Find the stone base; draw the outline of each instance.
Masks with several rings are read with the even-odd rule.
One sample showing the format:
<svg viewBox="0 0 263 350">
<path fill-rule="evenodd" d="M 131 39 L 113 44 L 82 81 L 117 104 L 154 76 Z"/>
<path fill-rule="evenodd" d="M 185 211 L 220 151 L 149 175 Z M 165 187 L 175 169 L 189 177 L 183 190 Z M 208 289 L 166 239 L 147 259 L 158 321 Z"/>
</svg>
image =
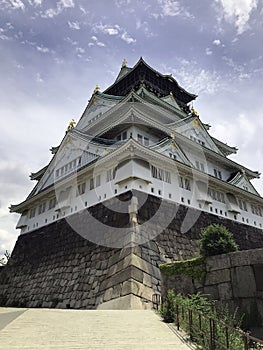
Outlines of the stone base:
<svg viewBox="0 0 263 350">
<path fill-rule="evenodd" d="M 144 300 L 137 296 L 130 294 L 125 296 L 108 301 L 101 304 L 96 308 L 99 310 L 147 310 L 152 309 L 152 304 L 150 300 Z"/>
<path fill-rule="evenodd" d="M 105 308 L 148 308 L 152 301 L 152 296 L 161 292 L 158 264 L 195 257 L 198 253 L 198 245 L 197 241 L 201 228 L 213 223 L 221 223 L 228 227 L 234 234 L 240 249 L 257 248 L 263 245 L 263 231 L 206 213 L 175 204 L 150 195 L 145 199 L 145 194 L 137 191 L 129 192 L 73 215 L 70 219 L 71 226 L 65 218 L 29 233 L 19 236 L 15 247 L 8 265 L 0 270 L 0 306 L 63 308 L 88 309 Z M 139 209 L 137 217 L 138 224 L 135 228 L 131 226 L 129 218 L 128 209 L 132 195 L 137 196 L 139 203 Z M 107 230 L 103 232 L 96 227 L 92 218 L 102 221 Z M 100 238 L 98 243 L 93 243 L 89 239 L 91 233 Z M 117 228 L 126 228 L 125 238 Z M 132 243 L 141 240 L 139 246 Z M 77 227 L 76 233 L 72 227 Z M 123 248 L 119 243 L 125 243 Z M 123 210 L 118 209 L 121 204 Z M 195 222 L 191 221 L 194 216 Z"/>
</svg>

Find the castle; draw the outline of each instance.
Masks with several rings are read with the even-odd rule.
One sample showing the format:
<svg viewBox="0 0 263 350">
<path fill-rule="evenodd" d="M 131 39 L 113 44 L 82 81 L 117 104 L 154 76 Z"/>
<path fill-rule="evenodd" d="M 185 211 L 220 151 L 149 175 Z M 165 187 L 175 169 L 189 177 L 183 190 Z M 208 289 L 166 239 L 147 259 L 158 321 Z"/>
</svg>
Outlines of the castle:
<svg viewBox="0 0 263 350">
<path fill-rule="evenodd" d="M 260 174 L 227 158 L 238 150 L 209 135 L 209 125 L 203 123 L 192 104 L 197 96 L 184 90 L 171 75 L 164 75 L 155 70 L 140 58 L 133 68 L 128 67 L 125 59 L 114 83 L 103 92 L 96 87 L 83 114 L 77 124 L 72 119 L 60 145 L 51 149 L 53 156 L 49 164 L 30 176 L 37 183 L 23 203 L 11 206 L 10 211 L 22 214 L 17 225 L 21 232 L 8 265 L 0 274 L 0 305 L 35 307 L 80 308 L 150 308 L 153 296 L 161 293 L 159 263 L 194 257 L 198 252 L 198 239 L 201 228 L 211 223 L 224 224 L 232 231 L 241 250 L 262 247 L 263 200 L 250 182 Z"/>
<path fill-rule="evenodd" d="M 24 202 L 11 206 L 11 211 L 22 214 L 17 226 L 23 234 L 44 226 L 120 194 L 133 189 L 181 204 L 252 226 L 261 228 L 263 224 L 263 201 L 253 186 L 251 180 L 259 177 L 259 173 L 251 170 L 229 159 L 229 155 L 237 151 L 236 147 L 231 147 L 209 135 L 209 125 L 202 123 L 196 110 L 190 107 L 191 102 L 198 97 L 183 89 L 172 76 L 163 75 L 152 68 L 141 58 L 132 69 L 124 62 L 115 82 L 103 92 L 96 88 L 84 112 L 76 126 L 71 123 L 65 136 L 59 146 L 52 148 L 53 157 L 50 163 L 42 169 L 31 175 L 31 179 L 37 181 L 36 186 Z"/>
</svg>

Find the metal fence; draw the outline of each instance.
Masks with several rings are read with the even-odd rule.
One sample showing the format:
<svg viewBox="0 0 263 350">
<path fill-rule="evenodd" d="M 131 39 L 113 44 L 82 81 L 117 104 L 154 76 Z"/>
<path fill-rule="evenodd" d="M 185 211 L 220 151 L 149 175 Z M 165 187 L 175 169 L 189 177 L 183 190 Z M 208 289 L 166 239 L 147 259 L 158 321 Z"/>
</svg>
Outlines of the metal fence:
<svg viewBox="0 0 263 350">
<path fill-rule="evenodd" d="M 183 305 L 179 305 L 175 304 L 175 323 L 178 330 L 182 329 L 188 333 L 190 337 L 190 339 L 200 345 L 204 350 L 253 350 L 251 349 L 263 350 L 263 341 L 254 337 L 238 328 L 229 325 L 222 321 L 212 317 L 210 317 L 196 310 L 191 309 Z M 161 298 L 157 295 L 153 297 L 153 304 L 155 309 L 158 310 L 161 303 Z"/>
</svg>

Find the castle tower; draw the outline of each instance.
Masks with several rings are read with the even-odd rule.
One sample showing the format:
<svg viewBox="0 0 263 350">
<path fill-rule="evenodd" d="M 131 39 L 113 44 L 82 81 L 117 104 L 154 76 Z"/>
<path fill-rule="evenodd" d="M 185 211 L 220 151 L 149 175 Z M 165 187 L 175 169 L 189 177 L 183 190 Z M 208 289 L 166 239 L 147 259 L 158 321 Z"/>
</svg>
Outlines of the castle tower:
<svg viewBox="0 0 263 350">
<path fill-rule="evenodd" d="M 201 227 L 215 222 L 222 223 L 231 229 L 242 249 L 262 246 L 263 200 L 252 185 L 251 180 L 259 177 L 259 173 L 251 170 L 229 159 L 229 155 L 238 151 L 209 135 L 209 125 L 203 123 L 195 109 L 191 105 L 197 96 L 184 90 L 171 75 L 164 75 L 156 71 L 140 58 L 133 68 L 128 67 L 125 60 L 114 83 L 103 92 L 96 87 L 83 114 L 77 124 L 72 120 L 60 145 L 51 149 L 53 157 L 49 164 L 30 177 L 37 184 L 23 203 L 11 206 L 10 210 L 21 214 L 17 227 L 21 232 L 9 264 L 0 275 L 2 305 L 13 305 L 86 308 L 147 308 L 151 302 L 153 294 L 160 293 L 159 263 L 196 255 L 198 249 L 196 241 Z"/>
</svg>

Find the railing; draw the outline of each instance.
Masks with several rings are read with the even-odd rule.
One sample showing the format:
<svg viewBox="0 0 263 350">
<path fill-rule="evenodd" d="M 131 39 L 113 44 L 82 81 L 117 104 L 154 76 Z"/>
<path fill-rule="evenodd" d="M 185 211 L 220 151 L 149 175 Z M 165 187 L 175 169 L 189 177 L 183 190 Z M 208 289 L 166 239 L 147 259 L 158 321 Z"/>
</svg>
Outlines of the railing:
<svg viewBox="0 0 263 350">
<path fill-rule="evenodd" d="M 190 334 L 190 339 L 202 346 L 202 349 L 213 350 L 238 350 L 263 349 L 263 341 L 251 336 L 250 334 L 238 329 L 212 317 L 209 317 L 199 311 L 193 310 L 181 305 L 175 305 L 175 322 L 178 330 L 181 328 Z"/>
<path fill-rule="evenodd" d="M 161 295 L 159 294 L 153 294 L 152 297 L 152 301 L 153 309 L 158 311 L 161 304 Z"/>
</svg>

